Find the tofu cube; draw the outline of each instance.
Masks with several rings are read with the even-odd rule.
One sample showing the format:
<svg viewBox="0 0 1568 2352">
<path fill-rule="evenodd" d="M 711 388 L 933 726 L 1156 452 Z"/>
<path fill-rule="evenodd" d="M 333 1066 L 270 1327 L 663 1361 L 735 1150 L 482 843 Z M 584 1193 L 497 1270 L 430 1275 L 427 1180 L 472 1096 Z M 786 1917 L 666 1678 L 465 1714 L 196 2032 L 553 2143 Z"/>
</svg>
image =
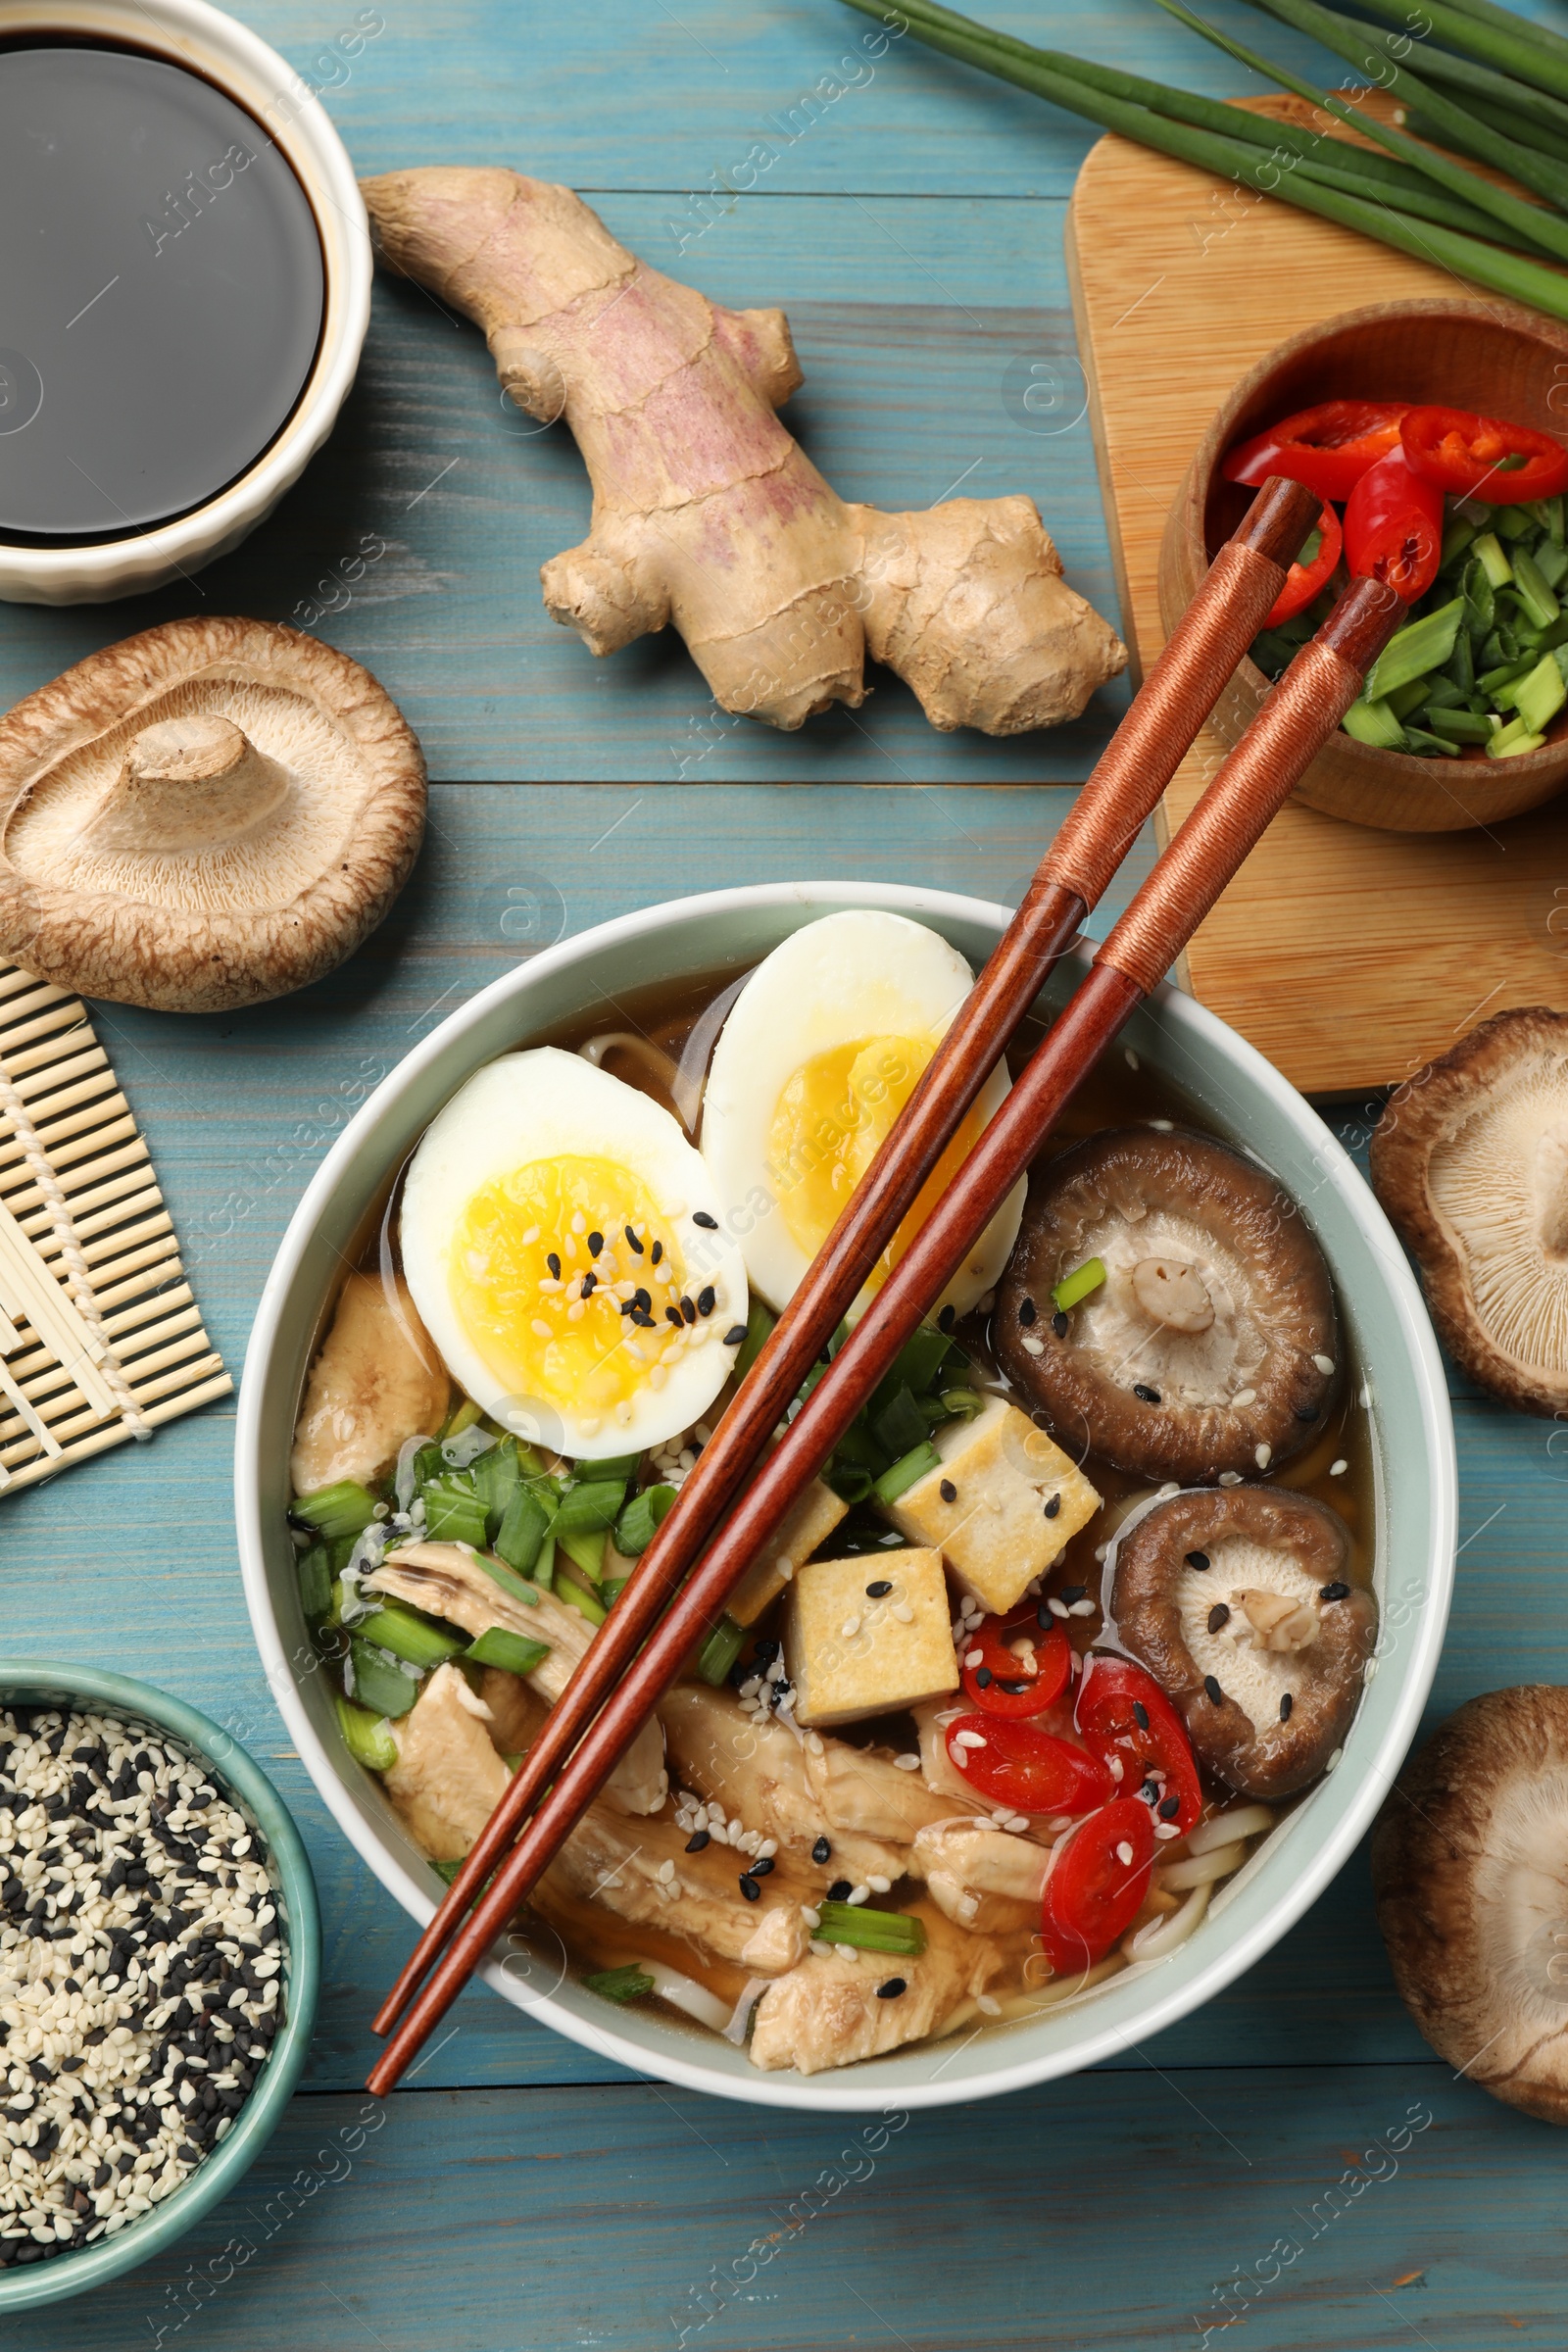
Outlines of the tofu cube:
<svg viewBox="0 0 1568 2352">
<path fill-rule="evenodd" d="M 1002 1398 L 992 1399 L 973 1420 L 948 1423 L 935 1434 L 941 1464 L 886 1508 L 888 1517 L 911 1543 L 940 1548 L 954 1574 L 988 1611 L 1003 1615 L 1017 1603 L 1032 1579 L 1044 1573 L 1064 1545 L 1102 1508 L 1102 1497 L 1074 1464 L 1028 1416 Z"/>
<path fill-rule="evenodd" d="M 849 1506 L 819 1478 L 810 1481 L 762 1553 L 750 1566 L 727 1602 L 727 1613 L 743 1627 L 753 1625 L 809 1557 L 826 1543 L 846 1515 Z"/>
<path fill-rule="evenodd" d="M 903 1707 L 956 1689 L 960 1675 L 951 1632 L 951 1605 L 940 1552 L 912 1547 L 885 1553 L 808 1562 L 791 1582 L 784 1638 L 785 1666 L 796 1690 L 794 1714 L 800 1725 L 831 1726 Z M 866 1588 L 886 1584 L 889 1591 L 873 1594 Z"/>
</svg>

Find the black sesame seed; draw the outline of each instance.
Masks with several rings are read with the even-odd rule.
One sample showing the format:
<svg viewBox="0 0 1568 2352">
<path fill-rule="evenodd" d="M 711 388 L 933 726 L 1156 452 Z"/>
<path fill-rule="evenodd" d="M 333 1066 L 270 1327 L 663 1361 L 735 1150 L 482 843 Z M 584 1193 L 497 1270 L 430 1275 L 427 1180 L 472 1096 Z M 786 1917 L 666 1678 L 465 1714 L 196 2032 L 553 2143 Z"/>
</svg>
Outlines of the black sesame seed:
<svg viewBox="0 0 1568 2352">
<path fill-rule="evenodd" d="M 1068 1313 L 1062 1310 L 1056 1310 L 1052 1317 L 1053 1331 L 1058 1339 L 1064 1339 L 1067 1335 L 1070 1327 Z"/>
<path fill-rule="evenodd" d="M 1150 1778 L 1145 1780 L 1137 1792 L 1138 1796 L 1152 1808 L 1161 1796 L 1161 1784 Z"/>
<path fill-rule="evenodd" d="M 1150 1718 L 1146 1705 L 1140 1700 L 1135 1700 L 1133 1706 L 1135 1721 L 1140 1729 L 1146 1731 L 1150 1728 Z"/>
<path fill-rule="evenodd" d="M 1046 1501 L 1044 1507 L 1044 1516 L 1048 1519 L 1053 1519 L 1059 1514 L 1061 1498 L 1059 1492 L 1051 1495 Z"/>
<path fill-rule="evenodd" d="M 652 1306 L 651 1293 L 644 1287 L 638 1287 L 634 1292 L 634 1301 L 639 1308 L 646 1312 L 650 1311 Z"/>
<path fill-rule="evenodd" d="M 744 1872 L 739 1879 L 739 1886 L 744 1898 L 751 1903 L 757 1903 L 760 1898 L 761 1887 L 750 1874 Z"/>
<path fill-rule="evenodd" d="M 665 1307 L 663 1311 L 665 1320 L 670 1323 L 677 1329 L 683 1328 L 683 1317 L 678 1306 L 671 1304 Z"/>
<path fill-rule="evenodd" d="M 1293 1707 L 1293 1696 L 1289 1691 L 1282 1695 L 1279 1706 L 1279 1716 L 1282 1723 L 1289 1721 Z"/>
<path fill-rule="evenodd" d="M 698 1308 L 689 1296 L 683 1296 L 679 1303 L 680 1316 L 688 1326 L 694 1325 L 698 1319 Z"/>
<path fill-rule="evenodd" d="M 685 1847 L 686 1852 L 698 1852 L 704 1850 L 710 1841 L 710 1832 L 705 1829 L 697 1831 L 688 1840 Z"/>
<path fill-rule="evenodd" d="M 1163 1798 L 1156 1808 L 1161 1819 L 1168 1821 L 1175 1819 L 1181 1810 L 1181 1800 L 1179 1796 L 1172 1795 Z"/>
<path fill-rule="evenodd" d="M 957 1491 L 955 1483 L 949 1479 L 944 1479 L 940 1482 L 939 1491 L 942 1499 L 950 1504 L 956 1500 Z"/>
<path fill-rule="evenodd" d="M 1218 1603 L 1210 1610 L 1207 1619 L 1207 1630 L 1211 1633 L 1219 1633 L 1228 1622 L 1231 1614 L 1228 1604 Z"/>
<path fill-rule="evenodd" d="M 706 1210 L 693 1211 L 692 1222 L 706 1230 L 717 1231 L 717 1219 Z"/>
<path fill-rule="evenodd" d="M 716 1301 L 716 1292 L 712 1286 L 707 1286 L 699 1293 L 697 1300 L 697 1312 L 704 1317 L 710 1316 L 713 1312 Z"/>
<path fill-rule="evenodd" d="M 596 1229 L 588 1233 L 587 1240 L 587 1246 L 590 1257 L 595 1258 L 600 1254 L 604 1247 L 604 1234 Z"/>
<path fill-rule="evenodd" d="M 945 1334 L 951 1334 L 956 1324 L 956 1315 L 955 1306 L 950 1302 L 941 1309 L 938 1318 L 938 1327 Z"/>
<path fill-rule="evenodd" d="M 634 1298 L 621 1301 L 619 1310 L 622 1317 L 636 1317 L 638 1309 Z"/>
<path fill-rule="evenodd" d="M 839 1879 L 830 1886 L 826 1898 L 833 1901 L 846 1901 L 853 1891 L 853 1883 L 845 1879 Z"/>
<path fill-rule="evenodd" d="M 1086 1596 L 1087 1588 L 1081 1584 L 1063 1588 L 1058 1596 L 1069 1607 Z"/>
<path fill-rule="evenodd" d="M 906 1981 L 896 1977 L 888 1980 L 877 1987 L 877 1997 L 881 1999 L 895 1999 L 902 1996 L 906 1989 Z"/>
<path fill-rule="evenodd" d="M 1134 1383 L 1132 1394 L 1143 1401 L 1153 1404 L 1161 1403 L 1161 1396 L 1158 1391 L 1144 1383 Z"/>
<path fill-rule="evenodd" d="M 997 1686 L 1002 1691 L 1014 1695 L 1024 1694 L 1032 1689 L 1031 1683 L 1026 1679 L 1000 1681 Z M 982 1674 L 987 1670 L 981 1669 Z"/>
<path fill-rule="evenodd" d="M 975 1681 L 978 1688 L 983 1689 L 991 1688 L 994 1678 L 992 1672 L 989 1668 L 982 1665 L 975 1672 Z"/>
<path fill-rule="evenodd" d="M 651 1263 L 657 1266 L 662 1260 L 663 1253 L 663 1246 L 662 1241 L 654 1241 L 650 1250 L 650 1257 Z"/>
<path fill-rule="evenodd" d="M 1020 1325 L 1027 1328 L 1033 1325 L 1037 1320 L 1038 1310 L 1033 1299 L 1026 1297 L 1020 1301 L 1017 1318 Z"/>
<path fill-rule="evenodd" d="M 583 1299 L 587 1299 L 592 1294 L 597 1285 L 598 1279 L 597 1275 L 591 1270 L 583 1275 L 581 1282 L 580 1295 Z"/>
<path fill-rule="evenodd" d="M 781 1644 L 774 1638 L 764 1638 L 757 1642 L 754 1646 L 754 1655 L 757 1659 L 769 1662 L 779 1654 Z"/>
<path fill-rule="evenodd" d="M 756 1880 L 771 1874 L 775 1867 L 774 1858 L 767 1856 L 759 1856 L 749 1866 L 748 1875 Z"/>
<path fill-rule="evenodd" d="M 562 1278 L 562 1261 L 560 1255 L 555 1252 L 549 1252 L 547 1256 L 547 1263 L 551 1276 L 558 1281 Z"/>
<path fill-rule="evenodd" d="M 1224 1694 L 1216 1678 L 1210 1675 L 1204 1678 L 1203 1688 L 1211 1703 L 1218 1706 L 1224 1703 Z"/>
<path fill-rule="evenodd" d="M 723 1336 L 723 1345 L 727 1347 L 738 1347 L 743 1344 L 747 1336 L 747 1326 L 737 1324 L 730 1327 Z"/>
<path fill-rule="evenodd" d="M 1348 1584 L 1341 1580 L 1336 1580 L 1320 1588 L 1319 1598 L 1326 1602 L 1339 1601 L 1348 1596 L 1350 1588 Z"/>
<path fill-rule="evenodd" d="M 1296 1408 L 1295 1417 L 1301 1422 L 1309 1424 L 1315 1422 L 1319 1417 L 1319 1409 L 1315 1407 Z"/>
<path fill-rule="evenodd" d="M 894 1589 L 891 1580 L 879 1579 L 868 1584 L 865 1588 L 866 1597 L 876 1599 L 884 1597 Z"/>
<path fill-rule="evenodd" d="M 623 1227 L 624 1237 L 629 1248 L 637 1254 L 644 1254 L 644 1245 L 636 1235 L 631 1225 L 627 1224 Z"/>
<path fill-rule="evenodd" d="M 1200 1550 L 1191 1550 L 1185 1555 L 1186 1563 L 1195 1569 L 1200 1571 L 1206 1571 L 1210 1564 L 1209 1555 Z"/>
<path fill-rule="evenodd" d="M 811 1860 L 818 1865 L 823 1865 L 829 1860 L 831 1853 L 831 1845 L 826 1836 L 819 1836 L 811 1847 Z"/>
</svg>

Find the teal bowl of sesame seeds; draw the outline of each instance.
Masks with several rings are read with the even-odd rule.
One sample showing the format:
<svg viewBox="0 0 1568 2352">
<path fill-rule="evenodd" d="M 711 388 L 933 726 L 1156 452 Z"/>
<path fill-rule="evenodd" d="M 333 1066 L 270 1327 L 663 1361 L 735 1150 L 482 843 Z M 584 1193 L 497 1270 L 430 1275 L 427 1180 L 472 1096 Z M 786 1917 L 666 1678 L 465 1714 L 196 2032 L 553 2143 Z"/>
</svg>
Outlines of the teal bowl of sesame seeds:
<svg viewBox="0 0 1568 2352">
<path fill-rule="evenodd" d="M 98 2288 L 163 2253 L 237 2184 L 277 2126 L 309 2053 L 319 1982 L 319 1918 L 312 1871 L 296 1827 L 272 1785 L 226 1732 L 194 1709 L 141 1682 L 61 1661 L 0 1659 L 0 2137 L 8 2163 L 0 2175 L 0 2317 Z M 27 2153 L 20 2177 L 10 2158 L 20 2146 Z"/>
</svg>

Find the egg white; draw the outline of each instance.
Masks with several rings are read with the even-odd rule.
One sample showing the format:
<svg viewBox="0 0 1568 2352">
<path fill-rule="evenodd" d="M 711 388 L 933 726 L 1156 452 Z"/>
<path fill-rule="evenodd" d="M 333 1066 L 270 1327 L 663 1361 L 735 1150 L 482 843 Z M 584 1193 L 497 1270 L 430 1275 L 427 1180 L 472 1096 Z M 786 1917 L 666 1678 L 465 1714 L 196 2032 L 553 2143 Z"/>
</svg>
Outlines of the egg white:
<svg viewBox="0 0 1568 2352">
<path fill-rule="evenodd" d="M 964 958 L 932 930 L 892 912 L 849 909 L 823 917 L 791 934 L 751 975 L 719 1034 L 704 1097 L 702 1151 L 743 1245 L 750 1283 L 773 1308 L 783 1307 L 810 1263 L 778 1208 L 781 1172 L 770 1166 L 769 1136 L 776 1106 L 791 1075 L 815 1055 L 874 1036 L 941 1037 L 974 983 Z M 1016 1240 L 1027 1186 L 1020 1179 L 936 1303 L 965 1313 L 999 1279 Z M 1010 1088 L 1005 1067 L 996 1069 L 977 1101 L 984 1121 L 993 1117 Z M 853 1312 L 861 1312 L 872 1294 L 863 1291 Z"/>
<path fill-rule="evenodd" d="M 454 1378 L 482 1409 L 516 1434 L 573 1458 L 607 1458 L 646 1449 L 690 1427 L 710 1407 L 728 1376 L 737 1348 L 723 1345 L 724 1331 L 747 1322 L 748 1295 L 742 1251 L 722 1227 L 722 1203 L 704 1160 L 670 1113 L 650 1098 L 570 1052 L 542 1048 L 503 1056 L 466 1081 L 426 1130 L 408 1168 L 401 1208 L 400 1236 L 405 1276 L 418 1312 Z M 519 1396 L 492 1370 L 466 1330 L 452 1294 L 450 1271 L 456 1236 L 467 1205 L 484 1187 L 528 1164 L 565 1156 L 590 1156 L 618 1163 L 640 1179 L 669 1227 L 684 1261 L 688 1294 L 711 1283 L 718 1297 L 703 1343 L 678 1355 L 661 1389 L 644 1382 L 629 1396 L 630 1419 L 576 1410 L 557 1398 Z M 699 1210 L 718 1220 L 720 1230 L 707 1230 L 693 1221 Z"/>
</svg>

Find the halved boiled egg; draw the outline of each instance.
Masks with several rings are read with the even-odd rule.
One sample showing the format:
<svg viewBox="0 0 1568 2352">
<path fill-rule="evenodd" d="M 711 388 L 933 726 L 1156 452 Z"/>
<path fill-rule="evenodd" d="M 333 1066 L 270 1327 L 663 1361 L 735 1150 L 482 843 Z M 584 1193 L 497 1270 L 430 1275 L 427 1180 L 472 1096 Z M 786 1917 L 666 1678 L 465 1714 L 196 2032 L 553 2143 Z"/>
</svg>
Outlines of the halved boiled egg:
<svg viewBox="0 0 1568 2352">
<path fill-rule="evenodd" d="M 729 1230 L 742 1234 L 749 1280 L 772 1306 L 783 1307 L 835 1222 L 974 982 L 969 965 L 938 933 L 884 910 L 845 910 L 808 923 L 774 950 L 750 976 L 716 1042 L 704 1102 L 702 1148 L 725 1204 Z M 991 1077 L 874 1271 L 858 1304 L 862 1306 L 904 1252 L 1009 1090 L 1008 1074 L 1001 1067 Z M 1016 1239 L 1026 1190 L 1020 1180 L 937 1302 L 964 1313 L 997 1282 Z"/>
<path fill-rule="evenodd" d="M 652 1099 L 571 1053 L 546 1048 L 503 1056 L 469 1079 L 433 1121 L 412 1158 L 404 1188 L 400 1231 L 405 1275 L 420 1316 L 454 1376 L 476 1403 L 504 1425 L 574 1458 L 603 1458 L 643 1450 L 689 1427 L 711 1404 L 728 1375 L 748 1317 L 748 1292 L 740 1249 L 719 1230 L 721 1204 L 707 1167 L 672 1115 Z"/>
</svg>

